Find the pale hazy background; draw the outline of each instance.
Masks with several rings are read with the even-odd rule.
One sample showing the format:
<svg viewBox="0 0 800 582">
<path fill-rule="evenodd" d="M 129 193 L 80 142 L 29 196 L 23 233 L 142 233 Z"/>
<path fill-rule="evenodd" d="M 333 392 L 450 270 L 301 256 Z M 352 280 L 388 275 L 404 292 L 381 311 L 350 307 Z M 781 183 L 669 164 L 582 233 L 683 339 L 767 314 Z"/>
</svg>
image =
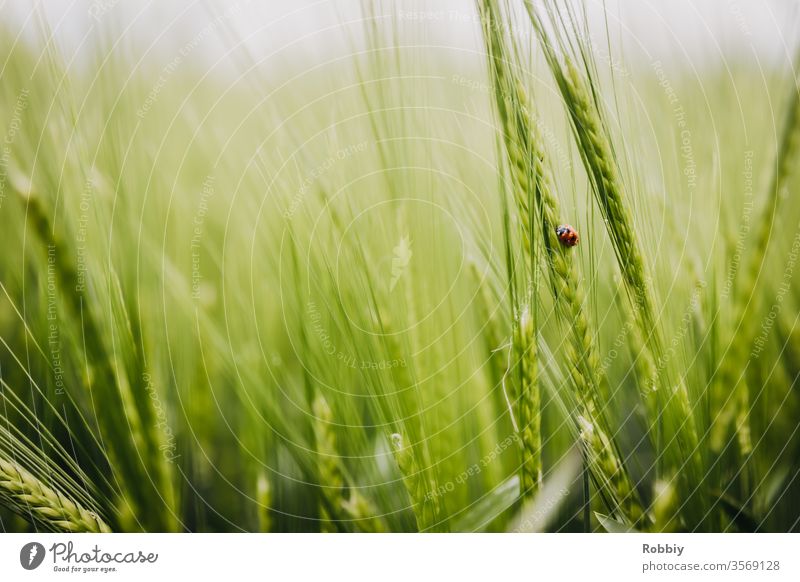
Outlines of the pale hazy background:
<svg viewBox="0 0 800 582">
<path fill-rule="evenodd" d="M 5 28 L 23 40 L 48 29 L 53 31 L 57 42 L 74 66 L 82 66 L 83 57 L 99 39 L 111 37 L 136 55 L 167 56 L 194 40 L 193 59 L 220 59 L 235 42 L 245 42 L 254 54 L 284 63 L 288 61 L 311 62 L 341 51 L 352 51 L 357 44 L 364 17 L 359 0 L 252 0 L 228 1 L 188 0 L 160 1 L 106 0 L 50 1 L 0 0 L 0 12 Z M 615 52 L 629 67 L 659 59 L 700 68 L 733 59 L 750 59 L 763 65 L 784 63 L 795 51 L 800 35 L 797 0 L 585 0 L 593 37 L 602 38 L 606 25 L 611 34 Z M 414 28 L 420 43 L 469 49 L 477 48 L 479 40 L 473 0 L 389 1 L 370 3 L 375 13 L 395 18 L 399 28 Z M 608 22 L 603 21 L 603 5 L 607 8 Z"/>
</svg>

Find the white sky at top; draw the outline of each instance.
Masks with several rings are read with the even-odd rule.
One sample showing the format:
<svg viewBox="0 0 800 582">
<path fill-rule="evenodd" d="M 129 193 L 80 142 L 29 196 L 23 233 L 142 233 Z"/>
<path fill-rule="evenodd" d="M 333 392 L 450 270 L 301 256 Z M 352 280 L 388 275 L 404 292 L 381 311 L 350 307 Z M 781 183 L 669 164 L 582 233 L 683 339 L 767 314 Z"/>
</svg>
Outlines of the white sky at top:
<svg viewBox="0 0 800 582">
<path fill-rule="evenodd" d="M 307 63 L 339 51 L 353 49 L 345 42 L 361 24 L 342 25 L 362 18 L 359 0 L 244 0 L 234 1 L 180 0 L 144 1 L 122 0 L 51 0 L 32 2 L 25 0 L 0 0 L 0 16 L 7 30 L 29 40 L 36 34 L 37 9 L 48 23 L 68 57 L 88 51 L 97 38 L 124 30 L 125 43 L 136 47 L 136 52 L 167 56 L 201 36 L 194 53 L 201 58 L 218 59 L 232 41 L 221 42 L 217 26 L 207 34 L 200 32 L 217 16 L 238 7 L 223 17 L 236 39 L 245 41 L 255 55 L 278 51 L 284 63 L 293 59 Z M 593 37 L 602 38 L 606 27 L 603 17 L 603 6 L 607 9 L 608 27 L 615 45 L 621 40 L 626 62 L 661 60 L 674 63 L 708 64 L 726 58 L 754 58 L 760 63 L 786 62 L 800 44 L 800 5 L 794 0 L 585 0 Z M 375 13 L 401 15 L 396 24 L 403 29 L 424 27 L 423 38 L 432 44 L 474 47 L 478 41 L 473 0 L 372 1 Z"/>
</svg>

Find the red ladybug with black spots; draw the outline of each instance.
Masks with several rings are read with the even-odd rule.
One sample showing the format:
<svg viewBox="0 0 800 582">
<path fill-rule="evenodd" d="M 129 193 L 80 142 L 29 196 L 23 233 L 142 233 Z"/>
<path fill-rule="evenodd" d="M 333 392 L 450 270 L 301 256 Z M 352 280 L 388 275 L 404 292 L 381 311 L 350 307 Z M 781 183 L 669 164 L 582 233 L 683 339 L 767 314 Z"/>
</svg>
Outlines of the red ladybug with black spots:
<svg viewBox="0 0 800 582">
<path fill-rule="evenodd" d="M 562 245 L 569 247 L 575 247 L 579 242 L 579 236 L 576 230 L 570 224 L 562 224 L 557 227 L 556 233 Z"/>
</svg>

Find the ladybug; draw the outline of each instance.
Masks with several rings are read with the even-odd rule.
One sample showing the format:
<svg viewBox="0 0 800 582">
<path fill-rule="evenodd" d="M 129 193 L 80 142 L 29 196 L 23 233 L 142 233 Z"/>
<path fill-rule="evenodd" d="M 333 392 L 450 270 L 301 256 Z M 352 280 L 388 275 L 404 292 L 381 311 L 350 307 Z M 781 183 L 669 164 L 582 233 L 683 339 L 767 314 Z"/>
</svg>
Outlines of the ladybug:
<svg viewBox="0 0 800 582">
<path fill-rule="evenodd" d="M 557 226 L 556 233 L 560 241 L 564 246 L 571 247 L 576 246 L 579 242 L 579 236 L 576 230 L 571 226 L 567 224 Z"/>
</svg>

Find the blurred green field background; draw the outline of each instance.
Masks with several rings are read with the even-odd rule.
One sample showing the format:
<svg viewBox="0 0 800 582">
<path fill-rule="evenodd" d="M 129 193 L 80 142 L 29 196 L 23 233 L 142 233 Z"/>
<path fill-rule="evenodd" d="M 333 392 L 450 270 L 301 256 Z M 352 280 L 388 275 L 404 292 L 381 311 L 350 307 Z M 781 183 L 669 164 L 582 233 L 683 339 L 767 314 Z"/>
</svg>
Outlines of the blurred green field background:
<svg viewBox="0 0 800 582">
<path fill-rule="evenodd" d="M 616 446 L 649 517 L 632 524 L 616 514 L 582 451 L 568 360 L 570 321 L 558 317 L 544 272 L 526 278 L 518 217 L 485 53 L 429 46 L 415 25 L 370 18 L 345 29 L 368 48 L 305 67 L 251 53 L 230 37 L 231 54 L 213 67 L 176 52 L 177 62 L 132 54 L 110 34 L 85 67 L 73 66 L 46 37 L 16 43 L 13 29 L 0 36 L 0 129 L 3 135 L 0 181 L 0 341 L 1 528 L 5 531 L 83 528 L 51 513 L 72 502 L 116 531 L 398 531 L 615 530 L 797 531 L 800 526 L 799 435 L 800 332 L 796 275 L 800 228 L 796 178 L 788 178 L 783 197 L 769 195 L 787 114 L 797 96 L 790 63 L 763 68 L 737 58 L 698 71 L 668 63 L 626 64 L 624 53 L 610 59 L 602 42 L 593 54 L 595 91 L 606 115 L 639 245 L 647 267 L 667 356 L 663 364 L 687 386 L 703 472 L 693 485 L 707 513 L 699 519 L 687 509 L 679 471 L 660 460 L 665 443 L 640 396 L 642 345 L 603 218 L 598 211 L 562 100 L 528 21 L 518 17 L 521 79 L 536 108 L 535 121 L 550 159 L 563 222 L 575 226 L 582 240 L 570 253 L 579 269 L 591 334 L 609 390 L 602 406 Z M 520 486 L 521 448 L 511 413 L 519 358 L 511 347 L 525 294 L 535 317 L 541 408 L 543 485 L 527 504 Z M 735 391 L 730 377 L 748 382 L 750 451 L 741 451 L 740 425 L 714 435 L 713 424 Z M 759 224 L 773 214 L 767 247 L 758 241 Z M 734 305 L 745 300 L 748 325 L 743 331 Z M 48 514 L 25 487 L 56 503 Z M 753 261 L 760 267 L 752 282 L 741 271 Z M 214 34 L 231 35 L 222 22 Z"/>
</svg>

